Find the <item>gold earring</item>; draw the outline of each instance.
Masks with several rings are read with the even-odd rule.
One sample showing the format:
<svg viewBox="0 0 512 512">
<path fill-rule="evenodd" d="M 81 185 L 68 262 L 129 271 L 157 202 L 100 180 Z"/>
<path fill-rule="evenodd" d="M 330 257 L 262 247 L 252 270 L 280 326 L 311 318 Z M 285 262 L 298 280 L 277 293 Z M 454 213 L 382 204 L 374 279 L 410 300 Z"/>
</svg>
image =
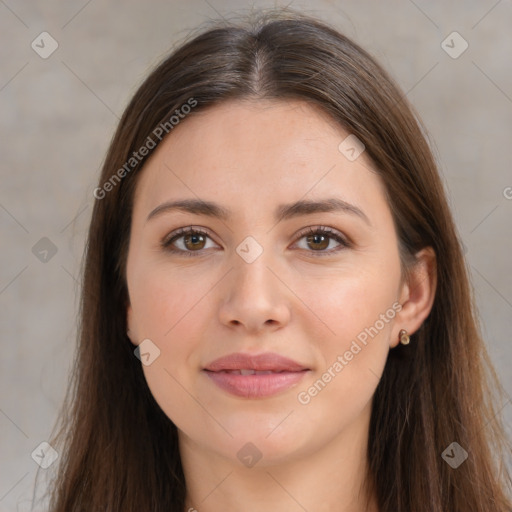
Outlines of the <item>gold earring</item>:
<svg viewBox="0 0 512 512">
<path fill-rule="evenodd" d="M 400 330 L 399 335 L 400 343 L 404 345 L 410 344 L 409 343 L 410 341 L 410 337 L 405 329 L 401 329 L 403 330 Z"/>
</svg>

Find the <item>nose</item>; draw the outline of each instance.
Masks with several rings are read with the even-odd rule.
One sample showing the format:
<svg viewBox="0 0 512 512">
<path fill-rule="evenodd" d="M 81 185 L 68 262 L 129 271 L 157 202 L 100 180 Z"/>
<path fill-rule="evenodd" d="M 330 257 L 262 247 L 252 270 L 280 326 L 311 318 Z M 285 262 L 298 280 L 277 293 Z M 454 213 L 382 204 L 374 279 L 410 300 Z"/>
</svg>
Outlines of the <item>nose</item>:
<svg viewBox="0 0 512 512">
<path fill-rule="evenodd" d="M 264 254 L 254 262 L 248 263 L 241 259 L 235 261 L 233 270 L 224 278 L 220 292 L 223 298 L 219 310 L 219 317 L 221 322 L 228 327 L 240 329 L 254 334 L 266 329 L 273 331 L 281 328 L 289 322 L 290 316 L 289 292 L 285 285 L 267 265 Z"/>
</svg>

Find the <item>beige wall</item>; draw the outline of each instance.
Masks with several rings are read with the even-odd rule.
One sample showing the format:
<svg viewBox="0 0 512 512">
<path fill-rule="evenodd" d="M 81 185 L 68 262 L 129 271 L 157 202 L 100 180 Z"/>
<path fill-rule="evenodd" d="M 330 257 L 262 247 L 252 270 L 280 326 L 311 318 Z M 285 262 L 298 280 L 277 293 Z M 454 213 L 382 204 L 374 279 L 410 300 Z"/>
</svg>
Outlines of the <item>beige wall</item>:
<svg viewBox="0 0 512 512">
<path fill-rule="evenodd" d="M 1 155 L 0 226 L 1 232 L 0 301 L 2 354 L 0 361 L 0 511 L 29 510 L 36 465 L 29 454 L 49 435 L 64 392 L 74 345 L 79 264 L 94 199 L 92 193 L 107 145 L 128 98 L 153 64 L 192 28 L 209 18 L 250 10 L 250 2 L 219 0 L 124 2 L 91 0 L 32 2 L 0 1 L 0 91 Z M 511 2 L 471 1 L 450 3 L 439 1 L 323 1 L 293 3 L 293 8 L 303 8 L 330 21 L 373 53 L 398 81 L 426 123 L 449 193 L 450 201 L 465 245 L 488 347 L 509 394 L 512 390 L 512 274 L 511 270 L 512 234 L 512 163 L 512 8 Z M 451 58 L 440 45 L 451 32 L 458 31 L 470 46 L 459 58 Z M 45 264 L 31 250 L 45 236 L 58 250 Z M 36 37 L 45 30 L 58 42 L 58 49 L 44 60 L 30 47 L 33 40 L 39 53 L 50 52 L 52 41 Z M 447 39 L 452 53 L 461 50 L 463 41 Z M 510 422 L 512 405 L 510 401 L 504 411 Z M 255 2 L 256 6 L 272 6 L 273 2 Z"/>
</svg>

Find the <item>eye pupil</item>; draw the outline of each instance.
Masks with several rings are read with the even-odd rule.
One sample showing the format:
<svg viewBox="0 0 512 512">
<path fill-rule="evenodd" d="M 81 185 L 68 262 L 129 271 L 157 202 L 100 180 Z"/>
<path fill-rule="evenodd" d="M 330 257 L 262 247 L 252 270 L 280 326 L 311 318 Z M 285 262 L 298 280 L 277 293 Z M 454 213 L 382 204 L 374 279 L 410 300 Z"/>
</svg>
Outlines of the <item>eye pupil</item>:
<svg viewBox="0 0 512 512">
<path fill-rule="evenodd" d="M 197 250 L 198 246 L 197 243 L 201 244 L 201 241 L 204 245 L 204 236 L 200 234 L 190 234 L 184 236 L 184 240 L 185 246 L 188 246 L 188 242 L 192 240 L 192 246 L 186 248 L 196 248 Z M 201 248 L 203 247 L 198 247 Z"/>
<path fill-rule="evenodd" d="M 316 247 L 316 249 L 323 249 L 327 248 L 329 244 L 329 240 L 326 236 L 319 234 L 308 235 L 308 243 L 318 244 L 318 243 L 322 244 L 321 247 Z M 323 239 L 323 240 L 319 242 L 318 239 Z"/>
</svg>

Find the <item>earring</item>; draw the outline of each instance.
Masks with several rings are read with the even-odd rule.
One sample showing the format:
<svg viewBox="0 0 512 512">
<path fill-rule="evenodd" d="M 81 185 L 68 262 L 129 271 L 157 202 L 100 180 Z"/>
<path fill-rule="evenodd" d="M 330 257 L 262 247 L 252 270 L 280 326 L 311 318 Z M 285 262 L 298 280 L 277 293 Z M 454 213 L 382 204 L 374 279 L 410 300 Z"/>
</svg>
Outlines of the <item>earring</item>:
<svg viewBox="0 0 512 512">
<path fill-rule="evenodd" d="M 410 341 L 410 337 L 405 329 L 401 329 L 403 330 L 400 330 L 399 335 L 400 343 L 404 345 L 410 344 L 409 343 Z"/>
</svg>

